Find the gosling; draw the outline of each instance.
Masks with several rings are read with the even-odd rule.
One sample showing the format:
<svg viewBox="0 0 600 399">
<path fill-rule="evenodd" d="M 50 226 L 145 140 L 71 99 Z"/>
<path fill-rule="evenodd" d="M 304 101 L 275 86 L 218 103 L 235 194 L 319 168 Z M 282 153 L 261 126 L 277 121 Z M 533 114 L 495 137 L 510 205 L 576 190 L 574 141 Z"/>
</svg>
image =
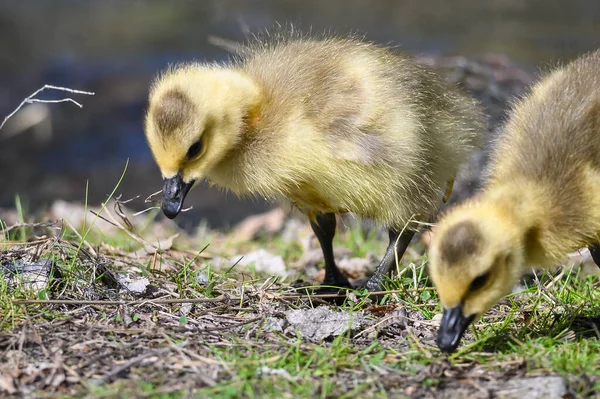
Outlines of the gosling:
<svg viewBox="0 0 600 399">
<path fill-rule="evenodd" d="M 185 197 L 194 183 L 203 178 L 238 195 L 252 194 L 267 198 L 285 197 L 307 215 L 324 254 L 326 286 L 350 287 L 349 281 L 335 264 L 332 243 L 336 228 L 336 213 L 351 212 L 361 217 L 373 219 L 389 229 L 389 245 L 383 259 L 366 285 L 369 290 L 378 291 L 396 259 L 401 258 L 415 231 L 413 224 L 406 227 L 410 220 L 429 220 L 457 169 L 476 145 L 483 123 L 478 103 L 455 88 L 443 83 L 433 71 L 414 62 L 393 50 L 354 38 L 290 36 L 279 35 L 275 38 L 253 39 L 230 61 L 222 65 L 193 63 L 167 69 L 156 79 L 151 88 L 145 126 L 147 141 L 164 178 L 162 211 L 169 218 L 175 218 L 180 212 Z"/>
<path fill-rule="evenodd" d="M 550 267 L 569 253 L 587 245 L 596 264 L 600 265 L 599 233 L 600 229 L 600 50 L 580 58 L 548 75 L 533 86 L 530 94 L 515 105 L 492 154 L 488 181 L 480 194 L 451 210 L 439 220 L 429 254 L 429 274 L 438 292 L 444 313 L 436 342 L 442 351 L 454 351 L 468 326 L 507 294 L 527 270 L 533 266 Z"/>
</svg>

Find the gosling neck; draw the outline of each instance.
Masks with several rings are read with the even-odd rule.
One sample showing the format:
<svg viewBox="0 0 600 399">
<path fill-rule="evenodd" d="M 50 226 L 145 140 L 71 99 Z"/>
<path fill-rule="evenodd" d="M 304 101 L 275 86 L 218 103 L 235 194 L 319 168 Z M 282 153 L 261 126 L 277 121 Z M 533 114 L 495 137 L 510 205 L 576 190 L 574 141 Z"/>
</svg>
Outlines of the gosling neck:
<svg viewBox="0 0 600 399">
<path fill-rule="evenodd" d="M 490 205 L 504 225 L 505 233 L 510 235 L 514 241 L 514 245 L 522 246 L 525 263 L 521 266 L 525 268 L 534 265 L 546 265 L 549 261 L 545 247 L 546 239 L 548 232 L 547 223 L 551 205 L 549 198 L 543 187 L 535 182 L 515 179 L 507 182 L 493 184 L 484 192 L 482 201 Z"/>
<path fill-rule="evenodd" d="M 265 151 L 261 148 L 263 145 L 257 138 L 257 130 L 252 124 L 252 118 L 258 118 L 257 114 L 253 114 L 260 111 L 249 110 L 240 126 L 239 134 L 235 139 L 233 144 L 220 160 L 208 171 L 207 176 L 209 182 L 230 190 L 239 195 L 248 194 L 246 193 L 259 194 L 266 195 L 261 190 L 257 190 L 257 186 L 261 180 L 265 180 L 268 176 L 258 176 L 263 169 L 264 164 L 260 160 L 259 154 Z"/>
</svg>

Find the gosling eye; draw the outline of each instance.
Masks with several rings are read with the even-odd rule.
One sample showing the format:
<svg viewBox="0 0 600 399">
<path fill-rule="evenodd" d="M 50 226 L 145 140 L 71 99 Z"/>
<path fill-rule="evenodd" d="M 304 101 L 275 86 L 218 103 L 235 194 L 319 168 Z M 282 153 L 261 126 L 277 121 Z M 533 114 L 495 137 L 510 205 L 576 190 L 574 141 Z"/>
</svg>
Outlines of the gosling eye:
<svg viewBox="0 0 600 399">
<path fill-rule="evenodd" d="M 481 288 L 485 285 L 488 280 L 490 276 L 490 272 L 486 272 L 486 273 L 480 275 L 475 278 L 471 283 L 469 287 L 469 291 L 472 292 L 477 290 Z"/>
<path fill-rule="evenodd" d="M 188 159 L 192 159 L 194 158 L 201 152 L 202 148 L 202 144 L 200 140 L 198 140 L 190 146 L 186 155 Z"/>
</svg>

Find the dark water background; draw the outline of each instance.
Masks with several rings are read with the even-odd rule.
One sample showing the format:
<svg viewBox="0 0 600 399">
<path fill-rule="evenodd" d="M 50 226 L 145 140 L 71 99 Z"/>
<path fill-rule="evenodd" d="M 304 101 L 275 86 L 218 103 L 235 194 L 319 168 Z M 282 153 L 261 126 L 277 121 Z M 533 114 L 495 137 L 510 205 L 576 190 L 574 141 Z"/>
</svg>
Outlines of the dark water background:
<svg viewBox="0 0 600 399">
<path fill-rule="evenodd" d="M 111 192 L 127 160 L 131 161 L 120 191 L 126 197 L 149 194 L 161 188 L 160 177 L 144 140 L 142 126 L 148 83 L 156 72 L 172 62 L 194 59 L 203 60 L 225 59 L 228 53 L 206 41 L 210 35 L 236 40 L 242 39 L 246 31 L 258 31 L 280 23 L 292 22 L 304 29 L 361 32 L 374 41 L 398 45 L 415 54 L 441 54 L 477 57 L 490 53 L 504 54 L 522 66 L 538 68 L 569 60 L 600 45 L 600 0 L 456 0 L 363 1 L 353 0 L 259 0 L 249 1 L 215 0 L 195 1 L 87 0 L 0 0 L 0 115 L 7 115 L 23 98 L 46 83 L 97 92 L 94 97 L 76 97 L 85 105 L 81 110 L 70 104 L 51 105 L 44 109 L 50 112 L 47 122 L 10 137 L 15 124 L 29 118 L 24 116 L 0 131 L 0 207 L 13 207 L 15 194 L 20 194 L 30 211 L 44 209 L 56 199 L 83 201 L 88 180 L 90 204 L 98 204 Z M 266 209 L 268 205 L 257 200 L 240 202 L 232 196 L 201 188 L 193 191 L 188 200 L 196 207 L 181 223 L 192 224 L 203 218 L 213 226 L 231 225 L 248 213 Z M 41 139 L 45 132 L 50 138 Z"/>
</svg>

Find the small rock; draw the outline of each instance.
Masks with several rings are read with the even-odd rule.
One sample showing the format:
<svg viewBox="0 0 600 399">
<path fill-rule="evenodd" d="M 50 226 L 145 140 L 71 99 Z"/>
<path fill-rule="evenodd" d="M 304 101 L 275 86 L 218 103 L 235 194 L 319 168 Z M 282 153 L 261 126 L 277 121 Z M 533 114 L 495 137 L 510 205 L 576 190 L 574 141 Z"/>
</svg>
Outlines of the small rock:
<svg viewBox="0 0 600 399">
<path fill-rule="evenodd" d="M 321 248 L 318 247 L 313 249 L 305 251 L 304 253 L 298 262 L 298 264 L 304 267 L 309 266 L 314 266 L 323 261 L 323 253 Z M 353 254 L 349 249 L 341 247 L 334 247 L 334 256 L 339 263 L 341 259 L 348 258 Z"/>
<path fill-rule="evenodd" d="M 225 267 L 227 268 L 232 266 L 233 263 L 228 259 L 224 257 L 216 256 L 201 265 L 204 266 L 202 267 L 209 265 L 214 269 L 219 270 Z"/>
<path fill-rule="evenodd" d="M 248 217 L 239 224 L 235 230 L 234 235 L 234 239 L 242 241 L 249 241 L 262 231 L 271 234 L 277 233 L 283 226 L 285 218 L 285 214 L 281 208 L 276 208 L 268 212 Z"/>
<path fill-rule="evenodd" d="M 138 277 L 132 278 L 128 276 L 124 276 L 119 278 L 119 283 L 124 287 L 120 292 L 127 292 L 140 294 L 145 292 L 147 287 L 149 284 L 149 280 L 144 277 Z"/>
<path fill-rule="evenodd" d="M 593 260 L 589 251 L 589 249 L 584 247 L 576 251 L 569 254 L 568 257 L 571 263 L 576 264 L 589 263 L 593 262 Z"/>
<path fill-rule="evenodd" d="M 150 242 L 143 247 L 147 254 L 153 254 L 157 251 L 166 251 L 172 248 L 175 237 L 176 238 L 181 234 L 177 233 L 167 238 L 162 240 L 158 240 L 157 242 Z"/>
<path fill-rule="evenodd" d="M 270 317 L 267 319 L 267 323 L 269 327 L 272 331 L 279 332 L 284 332 L 285 320 L 278 318 L 274 317 Z"/>
<path fill-rule="evenodd" d="M 238 255 L 234 257 L 234 264 L 237 260 L 237 265 L 243 267 L 247 267 L 253 264 L 257 272 L 272 275 L 282 276 L 284 277 L 288 275 L 285 265 L 281 256 L 274 255 L 261 248 L 257 250 L 244 255 Z"/>
<path fill-rule="evenodd" d="M 441 314 L 435 314 L 430 321 L 431 321 L 431 324 L 433 324 L 437 326 L 439 326 L 441 322 L 443 315 L 443 314 L 439 313 Z"/>
<path fill-rule="evenodd" d="M 197 276 L 197 281 L 199 284 L 203 284 L 205 285 L 209 283 L 208 273 L 204 270 L 203 270 L 199 272 Z"/>
<path fill-rule="evenodd" d="M 352 276 L 363 276 L 367 274 L 372 268 L 375 263 L 372 256 L 368 256 L 365 258 L 360 258 L 356 257 L 350 258 L 342 258 L 338 263 L 339 268 L 348 274 Z"/>
<path fill-rule="evenodd" d="M 281 238 L 284 243 L 289 244 L 294 243 L 300 241 L 300 238 L 302 230 L 307 228 L 306 223 L 294 218 L 289 218 L 285 223 L 281 232 Z"/>
<path fill-rule="evenodd" d="M 92 214 L 90 211 L 100 212 L 100 208 L 87 208 L 84 204 L 77 202 L 69 202 L 61 200 L 57 200 L 51 205 L 50 212 L 50 217 L 57 220 L 62 219 L 68 222 L 74 229 L 82 229 L 85 220 L 85 226 L 93 226 L 93 229 L 100 231 L 107 235 L 113 234 L 119 230 L 116 226 Z M 111 209 L 113 203 L 110 203 Z"/>
<path fill-rule="evenodd" d="M 194 306 L 190 303 L 186 303 L 182 305 L 179 311 L 180 315 L 188 315 L 192 309 L 193 307 Z"/>
<path fill-rule="evenodd" d="M 38 292 L 46 288 L 48 284 L 51 274 L 55 272 L 54 278 L 58 277 L 58 270 L 54 267 L 54 263 L 50 260 L 41 260 L 37 262 L 29 263 L 20 258 L 16 260 L 7 262 L 0 264 L 0 278 L 4 279 L 8 284 L 8 286 L 14 289 L 18 286 L 27 290 L 31 290 Z"/>
<path fill-rule="evenodd" d="M 261 367 L 258 374 L 267 375 L 275 375 L 286 378 L 291 380 L 292 378 L 290 374 L 287 370 L 283 369 L 273 369 L 266 366 L 262 366 L 264 367 Z"/>
<path fill-rule="evenodd" d="M 466 388 L 451 388 L 445 389 L 435 396 L 442 399 L 463 399 L 467 398 L 472 399 L 486 399 L 490 398 L 489 392 L 479 389 L 479 390 L 472 387 Z"/>
<path fill-rule="evenodd" d="M 547 376 L 545 377 L 539 377 L 512 379 L 506 382 L 501 386 L 497 387 L 494 391 L 495 397 L 505 399 L 520 399 L 524 398 L 531 399 L 562 399 L 567 393 L 566 381 L 561 376 Z"/>
<path fill-rule="evenodd" d="M 350 329 L 354 330 L 363 325 L 367 324 L 365 316 L 360 313 L 338 312 L 333 311 L 323 305 L 316 308 L 305 310 L 290 310 L 285 312 L 287 320 L 292 326 L 300 330 L 304 338 L 315 341 L 321 341 L 326 338 L 340 335 L 346 332 Z"/>
</svg>

